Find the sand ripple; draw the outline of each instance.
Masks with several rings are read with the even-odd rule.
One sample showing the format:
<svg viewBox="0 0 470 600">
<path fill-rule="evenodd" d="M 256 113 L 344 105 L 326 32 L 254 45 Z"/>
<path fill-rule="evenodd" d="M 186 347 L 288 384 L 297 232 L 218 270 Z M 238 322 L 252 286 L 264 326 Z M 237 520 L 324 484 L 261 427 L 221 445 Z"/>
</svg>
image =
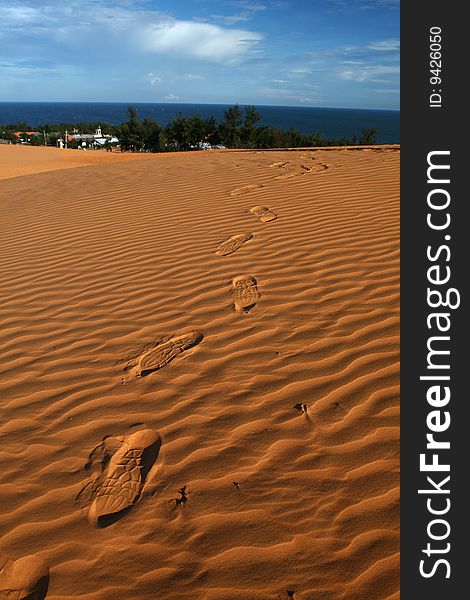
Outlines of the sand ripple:
<svg viewBox="0 0 470 600">
<path fill-rule="evenodd" d="M 49 600 L 181 599 L 216 600 L 365 600 L 390 600 L 398 598 L 398 427 L 399 223 L 398 178 L 399 151 L 385 148 L 374 152 L 344 150 L 192 153 L 24 176 L 1 182 L 2 228 L 0 239 L 0 342 L 2 349 L 0 448 L 1 552 L 13 560 L 32 554 L 50 566 Z M 123 518 L 105 528 L 91 527 L 74 501 L 84 482 L 90 450 L 110 435 L 124 440 L 146 429 L 159 432 L 162 441 L 154 477 L 138 490 L 142 497 Z M 166 340 L 174 340 L 187 331 L 202 332 L 205 340 L 146 376 L 121 385 L 127 367 Z M 255 310 L 234 312 L 233 281 L 246 272 L 256 281 Z M 250 242 L 228 256 L 218 256 L 213 249 L 238 232 L 252 232 Z M 255 219 L 249 208 L 264 204 L 279 218 L 268 225 Z M 185 485 L 186 502 L 177 502 Z"/>
</svg>

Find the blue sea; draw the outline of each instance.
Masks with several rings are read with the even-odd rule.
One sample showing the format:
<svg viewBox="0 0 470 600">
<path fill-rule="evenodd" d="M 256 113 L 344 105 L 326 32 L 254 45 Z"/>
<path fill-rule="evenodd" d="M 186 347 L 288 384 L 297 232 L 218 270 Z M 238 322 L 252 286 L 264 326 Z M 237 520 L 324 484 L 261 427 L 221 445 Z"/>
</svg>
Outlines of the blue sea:
<svg viewBox="0 0 470 600">
<path fill-rule="evenodd" d="M 306 134 L 317 132 L 322 134 L 327 138 L 346 138 L 359 137 L 362 128 L 375 128 L 377 132 L 377 143 L 400 143 L 400 111 L 304 107 L 272 106 L 263 106 L 255 105 L 261 116 L 260 125 L 266 124 L 283 129 L 296 129 Z M 114 124 L 120 124 L 128 119 L 127 111 L 128 103 L 43 102 L 1 102 L 0 107 L 0 124 L 25 122 L 35 128 L 42 124 L 57 123 L 100 122 Z M 181 112 L 184 116 L 197 115 L 206 118 L 213 116 L 218 121 L 222 120 L 224 112 L 230 105 L 210 104 L 144 103 L 129 103 L 137 108 L 140 119 L 147 117 L 152 118 L 160 124 L 165 125 Z"/>
</svg>

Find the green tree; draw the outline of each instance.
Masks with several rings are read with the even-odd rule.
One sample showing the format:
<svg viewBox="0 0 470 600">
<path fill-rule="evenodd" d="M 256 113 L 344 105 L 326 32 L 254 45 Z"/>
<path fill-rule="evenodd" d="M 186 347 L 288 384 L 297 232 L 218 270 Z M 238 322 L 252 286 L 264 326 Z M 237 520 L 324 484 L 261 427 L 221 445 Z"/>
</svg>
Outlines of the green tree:
<svg viewBox="0 0 470 600">
<path fill-rule="evenodd" d="M 256 145 L 256 141 L 257 129 L 256 125 L 259 121 L 261 117 L 259 113 L 254 106 L 246 106 L 244 113 L 244 120 L 240 132 L 241 143 L 243 147 L 248 148 L 254 148 Z"/>
<path fill-rule="evenodd" d="M 364 128 L 361 130 L 361 134 L 359 144 L 362 145 L 372 145 L 376 144 L 376 140 L 377 130 L 374 128 L 368 129 Z"/>
<path fill-rule="evenodd" d="M 318 132 L 313 132 L 311 136 L 310 142 L 312 146 L 316 147 L 317 146 L 325 146 L 327 145 L 327 141 L 323 135 L 324 134 L 322 134 Z"/>
<path fill-rule="evenodd" d="M 189 150 L 191 144 L 189 126 L 187 119 L 186 120 L 180 112 L 177 118 L 172 120 L 167 126 L 165 131 L 167 139 L 171 149 L 178 150 Z"/>
<path fill-rule="evenodd" d="M 160 135 L 163 128 L 153 120 L 149 118 L 145 118 L 142 123 L 143 145 L 144 150 L 152 152 L 158 152 L 162 151 L 160 140 Z"/>
<path fill-rule="evenodd" d="M 13 144 L 17 144 L 19 140 L 18 139 L 15 135 L 14 136 L 13 130 L 5 130 L 1 132 L 0 136 L 3 140 L 7 140 Z"/>
<path fill-rule="evenodd" d="M 24 122 L 17 122 L 19 123 L 15 123 L 6 125 L 2 125 L 0 126 L 0 130 L 18 131 L 19 132 L 32 131 L 33 127 L 29 124 Z"/>
<path fill-rule="evenodd" d="M 137 111 L 135 107 L 129 105 L 128 110 L 129 119 L 126 123 L 122 124 L 121 131 L 121 137 L 120 141 L 122 150 L 140 151 L 144 146 L 144 132 L 142 124 L 137 115 Z"/>
<path fill-rule="evenodd" d="M 40 135 L 32 135 L 28 137 L 30 145 L 35 146 L 43 146 L 44 144 L 44 139 L 42 134 Z"/>
<path fill-rule="evenodd" d="M 225 111 L 223 121 L 222 121 L 220 130 L 224 144 L 229 147 L 241 147 L 241 138 L 242 112 L 239 107 L 238 103 L 235 105 L 230 107 Z"/>
<path fill-rule="evenodd" d="M 221 144 L 222 140 L 219 127 L 214 117 L 212 116 L 206 120 L 206 141 L 212 145 Z"/>
<path fill-rule="evenodd" d="M 285 138 L 285 142 L 286 142 L 284 147 L 305 147 L 311 145 L 311 141 L 308 136 L 294 129 L 289 129 L 286 133 Z"/>
<path fill-rule="evenodd" d="M 279 138 L 277 130 L 271 126 L 265 125 L 257 128 L 257 132 L 256 136 L 255 147 L 262 149 L 266 148 L 279 147 Z"/>
<path fill-rule="evenodd" d="M 198 147 L 201 143 L 205 141 L 208 133 L 207 121 L 199 116 L 195 115 L 187 118 L 187 133 L 189 145 L 191 147 Z"/>
<path fill-rule="evenodd" d="M 57 142 L 59 138 L 59 135 L 56 133 L 47 134 L 47 145 L 52 146 L 57 146 Z"/>
</svg>

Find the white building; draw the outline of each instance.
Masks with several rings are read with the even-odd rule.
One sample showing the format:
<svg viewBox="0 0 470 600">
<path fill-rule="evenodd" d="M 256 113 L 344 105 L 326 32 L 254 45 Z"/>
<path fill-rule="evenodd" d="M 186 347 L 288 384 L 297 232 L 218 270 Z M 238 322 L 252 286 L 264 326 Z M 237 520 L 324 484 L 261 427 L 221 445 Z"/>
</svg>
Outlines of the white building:
<svg viewBox="0 0 470 600">
<path fill-rule="evenodd" d="M 75 131 L 74 133 L 67 136 L 67 139 L 69 142 L 74 141 L 81 147 L 91 147 L 95 148 L 104 147 L 107 143 L 114 144 L 118 144 L 119 140 L 116 136 L 109 134 L 102 135 L 102 131 L 100 126 L 98 126 L 94 134 L 82 134 Z"/>
</svg>

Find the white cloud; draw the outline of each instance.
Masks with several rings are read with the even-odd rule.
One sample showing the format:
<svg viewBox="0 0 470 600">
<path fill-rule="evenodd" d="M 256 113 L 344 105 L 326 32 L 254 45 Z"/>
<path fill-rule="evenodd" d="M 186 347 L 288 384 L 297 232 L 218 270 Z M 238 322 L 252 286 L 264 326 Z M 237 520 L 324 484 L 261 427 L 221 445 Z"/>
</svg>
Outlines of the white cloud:
<svg viewBox="0 0 470 600">
<path fill-rule="evenodd" d="M 267 6 L 264 4 L 251 0 L 232 0 L 227 3 L 249 13 L 253 13 L 266 10 Z"/>
<path fill-rule="evenodd" d="M 370 43 L 367 47 L 372 50 L 382 52 L 398 51 L 400 47 L 400 40 L 395 38 L 391 39 L 388 39 L 380 41 Z"/>
<path fill-rule="evenodd" d="M 369 81 L 378 83 L 381 82 L 386 82 L 388 81 L 380 78 L 388 75 L 395 75 L 399 74 L 400 70 L 398 66 L 376 65 L 361 66 L 363 67 L 341 69 L 338 73 L 339 77 L 344 80 L 360 82 Z"/>
<path fill-rule="evenodd" d="M 40 18 L 41 14 L 39 10 L 28 6 L 23 6 L 4 6 L 2 9 L 2 20 L 4 25 L 23 25 L 31 23 Z"/>
<path fill-rule="evenodd" d="M 305 90 L 292 89 L 288 88 L 278 88 L 264 87 L 257 90 L 260 93 L 266 98 L 270 100 L 278 100 L 280 99 L 284 102 L 290 102 L 304 104 L 313 104 L 317 105 L 323 103 L 323 98 L 314 92 L 313 94 L 307 90 L 308 96 L 305 95 Z"/>
<path fill-rule="evenodd" d="M 239 5 L 245 9 L 251 12 L 263 11 L 267 8 L 266 5 L 256 2 L 249 0 L 235 0 L 234 4 Z"/>
<path fill-rule="evenodd" d="M 377 0 L 377 4 L 380 6 L 383 6 L 391 8 L 399 8 L 400 4 L 400 0 Z"/>
<path fill-rule="evenodd" d="M 233 25 L 240 22 L 250 21 L 257 12 L 265 10 L 267 6 L 260 3 L 241 0 L 231 1 L 230 4 L 238 8 L 242 11 L 234 15 L 211 15 L 210 20 L 212 21 L 221 23 L 225 25 Z"/>
<path fill-rule="evenodd" d="M 219 22 L 225 25 L 233 25 L 240 22 L 244 22 L 249 21 L 251 17 L 247 14 L 239 14 L 237 15 L 211 15 L 211 21 Z"/>
<path fill-rule="evenodd" d="M 395 9 L 399 8 L 400 4 L 400 0 L 328 0 L 328 3 L 334 7 L 338 10 L 354 10 L 358 8 L 362 10 L 369 10 L 378 8 L 382 7 L 383 8 Z"/>
<path fill-rule="evenodd" d="M 142 33 L 141 38 L 144 50 L 162 53 L 172 53 L 177 55 L 191 57 L 213 62 L 238 62 L 247 55 L 262 38 L 260 34 L 238 29 L 225 29 L 219 26 L 206 23 L 173 20 L 148 26 Z"/>
<path fill-rule="evenodd" d="M 130 52 L 155 53 L 168 54 L 216 63 L 233 63 L 249 57 L 263 37 L 260 33 L 213 24 L 172 18 L 158 11 L 147 9 L 142 2 L 121 2 L 113 5 L 105 0 L 71 0 L 65 3 L 58 0 L 49 0 L 39 7 L 31 0 L 0 0 L 1 7 L 0 34 L 11 38 L 12 42 L 20 44 L 20 35 L 30 43 L 36 39 L 47 37 L 48 44 L 56 43 L 64 50 L 82 51 L 98 39 L 100 43 L 98 53 L 94 47 L 95 60 L 109 57 L 114 60 L 117 52 L 123 55 L 126 48 Z M 252 11 L 261 8 L 246 8 Z"/>
<path fill-rule="evenodd" d="M 289 69 L 288 72 L 295 75 L 307 75 L 312 73 L 312 70 L 308 67 L 294 67 L 296 68 Z"/>
<path fill-rule="evenodd" d="M 372 88 L 398 88 L 398 27 L 371 29 L 361 46 L 354 31 L 341 37 L 342 46 L 335 46 L 335 39 L 314 35 L 299 47 L 292 31 L 274 32 L 271 27 L 275 6 L 287 8 L 285 0 L 219 0 L 187 2 L 184 17 L 172 18 L 180 14 L 178 3 L 144 0 L 0 0 L 0 39 L 2 50 L 0 96 L 2 100 L 32 99 L 43 100 L 82 100 L 149 101 L 234 102 L 289 105 L 312 104 L 337 105 L 346 100 L 353 105 L 377 106 L 398 99 L 396 92 L 370 94 Z M 360 18 L 360 4 L 393 5 L 396 0 L 343 0 L 347 11 L 353 11 Z M 168 7 L 168 13 L 156 9 L 157 5 Z M 263 84 L 273 89 L 259 92 Z M 210 13 L 223 14 L 215 21 Z"/>
<path fill-rule="evenodd" d="M 188 73 L 187 73 L 183 75 L 183 79 L 184 79 L 188 81 L 200 80 L 204 80 L 206 79 L 204 76 L 196 74 Z"/>
<path fill-rule="evenodd" d="M 146 76 L 146 80 L 152 85 L 161 84 L 162 82 L 162 78 L 155 74 L 150 72 Z"/>
</svg>

